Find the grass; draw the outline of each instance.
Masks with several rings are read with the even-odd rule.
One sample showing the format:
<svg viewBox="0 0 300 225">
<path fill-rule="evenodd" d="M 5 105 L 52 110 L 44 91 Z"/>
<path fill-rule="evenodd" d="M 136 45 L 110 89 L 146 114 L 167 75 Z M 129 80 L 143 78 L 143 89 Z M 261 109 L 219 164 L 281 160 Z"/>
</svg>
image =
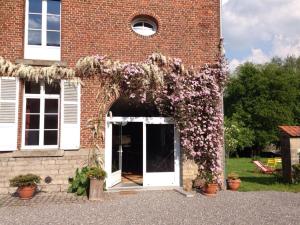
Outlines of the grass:
<svg viewBox="0 0 300 225">
<path fill-rule="evenodd" d="M 226 160 L 226 170 L 227 174 L 231 172 L 235 172 L 238 173 L 242 182 L 239 191 L 271 191 L 294 192 L 300 192 L 300 184 L 285 184 L 279 181 L 278 177 L 275 175 L 269 175 L 263 174 L 259 172 L 255 169 L 255 165 L 251 162 L 251 158 L 232 158 Z"/>
</svg>

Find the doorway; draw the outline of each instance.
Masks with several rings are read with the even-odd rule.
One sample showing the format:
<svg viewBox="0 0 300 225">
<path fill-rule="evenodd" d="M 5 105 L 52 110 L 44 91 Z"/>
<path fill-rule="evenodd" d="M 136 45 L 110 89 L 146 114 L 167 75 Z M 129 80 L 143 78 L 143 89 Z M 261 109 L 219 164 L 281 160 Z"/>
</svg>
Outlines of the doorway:
<svg viewBox="0 0 300 225">
<path fill-rule="evenodd" d="M 121 182 L 118 178 L 117 185 L 120 187 L 139 186 L 143 186 L 143 124 L 139 122 L 116 122 L 112 124 L 112 174 L 120 171 L 121 177 Z"/>
<path fill-rule="evenodd" d="M 108 173 L 107 182 L 107 188 L 118 187 L 124 187 L 141 186 L 146 187 L 179 186 L 179 178 L 180 174 L 179 170 L 180 152 L 179 135 L 176 129 L 172 118 L 160 117 L 106 117 L 106 124 L 105 153 L 105 169 Z"/>
</svg>

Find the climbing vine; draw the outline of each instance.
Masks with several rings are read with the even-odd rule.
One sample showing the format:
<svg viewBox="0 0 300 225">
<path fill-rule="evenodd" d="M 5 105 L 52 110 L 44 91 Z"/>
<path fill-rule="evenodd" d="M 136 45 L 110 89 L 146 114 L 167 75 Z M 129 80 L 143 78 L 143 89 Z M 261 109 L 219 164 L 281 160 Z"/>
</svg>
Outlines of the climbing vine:
<svg viewBox="0 0 300 225">
<path fill-rule="evenodd" d="M 153 53 L 145 62 L 139 63 L 122 63 L 117 61 L 113 61 L 105 56 L 91 56 L 80 59 L 76 66 L 76 71 L 79 76 L 85 77 L 95 75 L 100 76 L 106 85 L 103 85 L 104 96 L 107 96 L 99 109 L 99 119 L 93 129 L 96 134 L 101 126 L 102 117 L 105 113 L 105 107 L 103 107 L 103 103 L 109 101 L 111 96 L 117 96 L 116 92 L 120 92 L 129 98 L 135 99 L 143 103 L 150 102 L 154 103 L 162 115 L 173 117 L 181 135 L 181 145 L 187 156 L 193 158 L 197 164 L 199 169 L 199 173 L 208 172 L 212 173 L 215 178 L 218 178 L 221 171 L 221 154 L 222 150 L 223 134 L 222 130 L 223 120 L 221 104 L 223 90 L 227 77 L 226 63 L 223 57 L 214 65 L 206 65 L 201 68 L 194 68 L 186 69 L 180 59 L 176 59 L 168 58 L 158 53 Z"/>
<path fill-rule="evenodd" d="M 81 77 L 98 76 L 101 78 L 101 85 L 97 96 L 98 118 L 88 120 L 87 126 L 92 132 L 94 145 L 96 149 L 100 149 L 98 142 L 99 136 L 104 136 L 98 133 L 104 130 L 103 122 L 106 111 L 106 105 L 121 94 L 130 98 L 135 99 L 143 103 L 154 103 L 159 111 L 164 116 L 174 117 L 177 129 L 180 131 L 181 145 L 188 157 L 192 158 L 197 163 L 200 174 L 208 171 L 217 179 L 221 171 L 221 158 L 223 138 L 223 133 L 222 128 L 223 122 L 223 118 L 221 105 L 223 89 L 225 85 L 227 77 L 227 67 L 226 62 L 222 56 L 217 63 L 213 65 L 206 65 L 200 68 L 190 68 L 186 69 L 180 59 L 172 58 L 168 58 L 158 53 L 153 53 L 145 62 L 137 63 L 122 63 L 118 61 L 114 61 L 105 56 L 89 56 L 81 59 L 77 62 L 75 70 L 54 65 L 50 67 L 36 67 L 20 64 L 14 64 L 0 56 L 0 76 L 10 76 L 37 81 L 42 79 L 50 83 L 64 79 L 71 80 L 81 84 Z M 104 91 L 104 95 L 99 94 Z"/>
<path fill-rule="evenodd" d="M 15 64 L 7 60 L 0 56 L 0 77 L 3 76 L 17 77 L 23 79 L 37 82 L 40 80 L 44 80 L 49 84 L 54 83 L 52 82 L 57 82 L 63 79 L 68 80 L 70 80 L 77 84 L 81 83 L 81 82 L 79 78 L 75 76 L 75 72 L 73 69 L 61 67 L 57 65 L 53 65 L 48 67 L 37 67 L 28 65 L 20 64 Z"/>
</svg>

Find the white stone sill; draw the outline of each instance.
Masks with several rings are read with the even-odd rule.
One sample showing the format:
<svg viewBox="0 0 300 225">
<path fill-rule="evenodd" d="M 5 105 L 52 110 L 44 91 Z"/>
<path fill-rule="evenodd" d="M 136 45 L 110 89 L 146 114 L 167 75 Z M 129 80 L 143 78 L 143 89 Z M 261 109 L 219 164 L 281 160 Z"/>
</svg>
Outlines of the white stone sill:
<svg viewBox="0 0 300 225">
<path fill-rule="evenodd" d="M 89 154 L 89 150 L 87 149 L 82 149 L 69 151 L 65 150 L 58 149 L 56 150 L 19 150 L 12 152 L 5 152 L 1 153 L 0 151 L 0 158 L 29 158 L 50 157 L 55 157 L 74 156 L 86 156 Z"/>
</svg>

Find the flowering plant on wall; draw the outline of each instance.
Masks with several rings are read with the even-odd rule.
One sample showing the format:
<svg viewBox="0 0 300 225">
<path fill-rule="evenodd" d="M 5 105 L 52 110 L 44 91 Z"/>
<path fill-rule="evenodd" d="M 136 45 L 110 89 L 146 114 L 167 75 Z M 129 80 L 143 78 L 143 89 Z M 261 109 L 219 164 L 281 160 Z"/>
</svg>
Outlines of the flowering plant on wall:
<svg viewBox="0 0 300 225">
<path fill-rule="evenodd" d="M 91 56 L 80 59 L 76 66 L 76 71 L 79 76 L 88 76 L 95 75 L 103 77 L 106 83 L 105 87 L 107 96 L 111 96 L 111 92 L 117 87 L 118 93 L 122 93 L 128 97 L 138 99 L 141 103 L 153 101 L 162 115 L 173 117 L 177 127 L 180 131 L 181 145 L 187 157 L 191 157 L 197 163 L 200 175 L 204 171 L 210 171 L 217 179 L 221 171 L 221 159 L 223 140 L 223 133 L 222 128 L 223 122 L 222 107 L 221 103 L 223 89 L 225 85 L 227 77 L 227 67 L 226 62 L 222 56 L 215 65 L 206 65 L 201 68 L 194 68 L 186 69 L 180 59 L 176 59 L 168 58 L 158 53 L 153 53 L 145 62 L 139 63 L 122 63 L 117 61 L 113 61 L 107 57 L 103 56 Z M 101 115 L 106 112 L 100 112 Z"/>
</svg>

